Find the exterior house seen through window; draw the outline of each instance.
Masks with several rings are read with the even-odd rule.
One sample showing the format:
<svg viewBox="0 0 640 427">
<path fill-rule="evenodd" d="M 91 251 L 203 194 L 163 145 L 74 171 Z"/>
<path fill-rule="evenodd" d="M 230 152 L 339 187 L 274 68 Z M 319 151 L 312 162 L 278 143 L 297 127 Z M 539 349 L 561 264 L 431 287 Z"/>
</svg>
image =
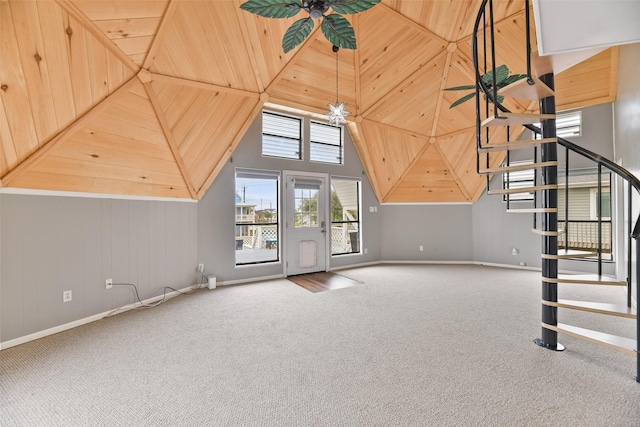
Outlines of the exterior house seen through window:
<svg viewBox="0 0 640 427">
<path fill-rule="evenodd" d="M 331 251 L 332 255 L 338 255 L 354 253 L 360 253 L 361 239 L 360 215 L 361 181 L 354 179 L 332 177 L 331 182 Z"/>
<path fill-rule="evenodd" d="M 611 259 L 612 243 L 612 229 L 610 173 L 606 173 L 602 175 L 601 188 L 601 198 L 598 193 L 597 174 L 571 175 L 566 186 L 564 177 L 559 177 L 558 200 L 558 228 L 565 230 L 558 238 L 559 248 L 589 251 L 595 251 L 598 247 L 598 228 L 602 228 L 602 235 L 601 242 L 603 259 Z"/>
<path fill-rule="evenodd" d="M 280 174 L 276 172 L 241 169 L 236 169 L 235 200 L 235 245 L 236 265 L 254 264 L 279 261 L 279 252 L 278 248 L 279 236 L 279 217 L 278 213 L 279 199 L 279 182 Z"/>
</svg>

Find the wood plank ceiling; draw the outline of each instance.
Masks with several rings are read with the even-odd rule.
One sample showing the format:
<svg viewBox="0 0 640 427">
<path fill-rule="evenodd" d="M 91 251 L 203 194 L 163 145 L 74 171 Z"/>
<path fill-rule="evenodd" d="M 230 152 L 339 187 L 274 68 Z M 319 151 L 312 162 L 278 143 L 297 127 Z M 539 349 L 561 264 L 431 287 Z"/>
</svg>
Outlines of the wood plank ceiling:
<svg viewBox="0 0 640 427">
<path fill-rule="evenodd" d="M 335 98 L 335 61 L 330 45 L 317 30 L 297 50 L 284 54 L 280 45 L 283 33 L 295 19 L 264 19 L 239 10 L 240 0 L 199 1 L 189 0 L 0 0 L 0 185 L 5 187 L 201 199 L 265 103 L 321 114 Z M 348 16 L 356 30 L 358 50 L 340 50 L 340 102 L 347 102 L 352 114 L 348 126 L 380 202 L 476 202 L 484 188 L 484 179 L 475 173 L 473 103 L 448 109 L 459 93 L 443 92 L 443 88 L 473 82 L 470 40 L 479 0 L 385 0 L 367 12 Z M 614 47 L 556 77 L 559 108 L 576 108 L 615 100 L 617 52 Z M 514 72 L 524 72 L 524 2 L 495 0 L 500 63 L 507 64 Z M 512 102 L 509 107 L 517 111 L 533 110 L 536 103 Z"/>
</svg>

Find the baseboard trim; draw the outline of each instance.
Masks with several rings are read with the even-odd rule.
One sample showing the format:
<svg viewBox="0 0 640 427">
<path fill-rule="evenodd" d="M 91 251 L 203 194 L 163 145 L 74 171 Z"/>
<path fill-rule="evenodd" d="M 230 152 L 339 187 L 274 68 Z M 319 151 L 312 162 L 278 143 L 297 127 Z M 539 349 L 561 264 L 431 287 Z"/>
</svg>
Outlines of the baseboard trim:
<svg viewBox="0 0 640 427">
<path fill-rule="evenodd" d="M 277 275 L 263 276 L 244 279 L 228 280 L 217 283 L 217 286 L 225 286 L 241 284 L 262 281 L 277 279 L 280 279 L 285 277 L 282 273 Z"/>
<path fill-rule="evenodd" d="M 383 260 L 378 263 L 381 264 L 421 264 L 430 265 L 441 264 L 464 265 L 469 265 L 475 263 L 472 261 L 457 261 L 423 260 Z"/>
<path fill-rule="evenodd" d="M 144 304 L 150 304 L 158 301 L 162 299 L 164 295 L 159 295 L 142 301 L 142 304 L 139 302 L 110 310 L 94 315 L 30 334 L 4 342 L 0 342 L 0 351 L 22 344 L 58 333 L 99 320 L 114 314 L 119 314 L 137 308 Z M 193 290 L 199 285 L 193 285 L 166 294 L 164 297 L 167 300 L 179 295 L 183 292 L 188 292 Z"/>
<path fill-rule="evenodd" d="M 537 271 L 541 271 L 541 267 L 529 266 L 525 266 L 509 264 L 505 264 L 493 263 L 478 261 L 474 261 L 473 264 L 476 265 L 487 266 L 501 268 L 506 268 L 524 270 Z"/>
<path fill-rule="evenodd" d="M 331 267 L 330 266 L 329 271 L 337 271 L 347 269 L 362 267 L 368 266 L 372 266 L 380 264 L 380 262 L 378 261 L 373 261 L 371 262 L 365 262 L 356 264 L 352 264 L 345 266 L 341 266 Z"/>
</svg>

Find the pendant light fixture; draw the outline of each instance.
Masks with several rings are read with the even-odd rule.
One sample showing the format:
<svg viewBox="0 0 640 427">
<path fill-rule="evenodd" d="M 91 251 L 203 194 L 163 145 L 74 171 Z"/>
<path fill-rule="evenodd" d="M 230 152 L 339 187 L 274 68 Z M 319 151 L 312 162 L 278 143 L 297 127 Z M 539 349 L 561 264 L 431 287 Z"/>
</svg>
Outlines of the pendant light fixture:
<svg viewBox="0 0 640 427">
<path fill-rule="evenodd" d="M 336 98 L 335 105 L 329 104 L 328 103 L 329 111 L 326 115 L 329 117 L 329 125 L 339 126 L 338 125 L 346 123 L 345 117 L 351 113 L 346 110 L 346 103 L 339 103 L 338 99 L 339 93 L 339 79 L 338 56 L 339 46 L 334 45 L 332 49 L 335 53 L 336 59 Z"/>
</svg>

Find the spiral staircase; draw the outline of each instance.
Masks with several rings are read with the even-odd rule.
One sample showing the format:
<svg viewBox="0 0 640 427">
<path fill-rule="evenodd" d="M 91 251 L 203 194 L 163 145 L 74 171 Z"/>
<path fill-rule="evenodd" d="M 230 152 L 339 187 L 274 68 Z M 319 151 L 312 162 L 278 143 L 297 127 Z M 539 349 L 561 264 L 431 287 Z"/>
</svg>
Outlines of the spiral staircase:
<svg viewBox="0 0 640 427">
<path fill-rule="evenodd" d="M 634 192 L 640 192 L 640 180 L 613 162 L 557 136 L 555 120 L 554 70 L 550 66 L 549 61 L 532 51 L 530 36 L 530 7 L 526 0 L 526 46 L 522 47 L 526 55 L 526 77 L 499 89 L 496 79 L 496 52 L 500 47 L 495 45 L 492 0 L 483 0 L 475 24 L 472 50 L 476 77 L 476 100 L 477 172 L 487 176 L 487 194 L 505 197 L 508 212 L 533 214 L 533 232 L 542 237 L 542 303 L 541 336 L 534 340 L 537 345 L 556 351 L 564 350 L 564 346 L 558 342 L 558 334 L 565 334 L 613 349 L 636 357 L 636 381 L 640 382 L 640 359 L 637 348 L 640 323 L 633 302 L 632 286 L 636 288 L 636 300 L 640 278 L 640 218 L 632 218 Z M 603 274 L 602 215 L 598 214 L 598 244 L 594 251 L 559 249 L 558 240 L 569 228 L 569 177 L 572 171 L 569 162 L 569 154 L 590 160 L 598 177 L 598 194 L 601 194 L 603 172 L 611 173 L 622 186 L 625 200 L 618 200 L 616 206 L 625 206 L 615 218 L 628 237 L 617 246 L 625 249 L 617 252 L 614 260 L 627 277 L 613 277 Z M 582 311 L 594 316 L 616 316 L 635 323 L 635 339 L 559 322 L 567 310 Z M 605 286 L 612 296 L 607 302 L 558 299 L 558 289 L 566 286 Z M 597 274 L 558 274 L 559 260 L 588 258 L 597 263 Z M 532 169 L 534 177 L 532 186 L 514 188 L 501 184 L 510 181 L 493 178 Z M 504 105 L 510 97 L 539 102 L 539 112 L 512 112 Z M 532 150 L 533 163 L 525 164 L 511 164 L 512 153 L 516 150 Z M 513 128 L 523 126 L 537 136 L 533 139 L 512 139 Z M 526 208 L 516 206 L 510 198 L 524 193 L 534 195 Z M 559 181 L 563 181 L 565 198 L 563 219 L 559 220 L 558 203 Z M 558 149 L 565 149 L 564 164 L 558 162 Z M 564 174 L 564 179 L 558 179 L 558 169 Z M 597 211 L 601 212 L 601 195 Z"/>
</svg>

